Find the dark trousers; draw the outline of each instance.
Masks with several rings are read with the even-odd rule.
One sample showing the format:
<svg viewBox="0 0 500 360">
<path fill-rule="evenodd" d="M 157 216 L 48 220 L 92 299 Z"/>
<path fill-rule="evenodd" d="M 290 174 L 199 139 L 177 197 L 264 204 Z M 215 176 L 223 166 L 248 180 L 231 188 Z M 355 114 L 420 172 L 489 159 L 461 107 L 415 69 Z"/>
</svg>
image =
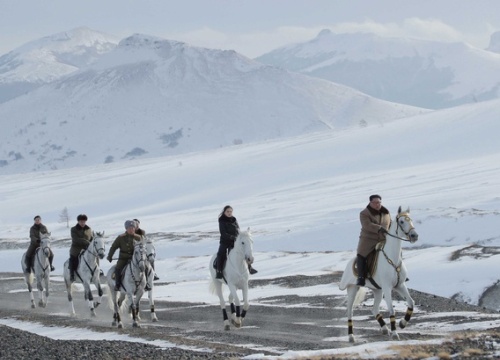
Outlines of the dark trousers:
<svg viewBox="0 0 500 360">
<path fill-rule="evenodd" d="M 218 272 L 222 272 L 224 268 L 226 260 L 227 260 L 227 253 L 229 246 L 225 244 L 220 243 L 220 245 L 217 254 L 217 267 L 216 271 Z"/>
<path fill-rule="evenodd" d="M 69 268 L 71 276 L 74 276 L 75 270 L 76 272 L 79 264 L 79 260 L 78 256 L 76 256 L 70 255 L 69 262 Z"/>
<path fill-rule="evenodd" d="M 115 289 L 119 289 L 121 285 L 121 279 L 122 269 L 117 267 L 115 267 Z"/>
</svg>

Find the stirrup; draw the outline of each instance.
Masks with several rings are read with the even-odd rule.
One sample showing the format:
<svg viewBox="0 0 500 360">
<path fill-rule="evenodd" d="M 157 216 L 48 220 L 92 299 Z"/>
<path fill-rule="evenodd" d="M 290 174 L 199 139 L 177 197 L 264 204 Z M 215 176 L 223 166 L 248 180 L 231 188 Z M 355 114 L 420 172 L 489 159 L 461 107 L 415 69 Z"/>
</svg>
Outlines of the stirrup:
<svg viewBox="0 0 500 360">
<path fill-rule="evenodd" d="M 258 271 L 252 267 L 249 268 L 249 273 L 252 275 L 257 273 Z"/>
<path fill-rule="evenodd" d="M 358 277 L 356 285 L 359 286 L 365 286 L 365 278 L 363 277 Z"/>
<path fill-rule="evenodd" d="M 114 291 L 120 291 L 121 285 L 122 284 L 115 284 Z"/>
<path fill-rule="evenodd" d="M 75 276 L 76 275 L 72 274 L 70 276 L 70 281 L 73 282 L 75 281 Z"/>
<path fill-rule="evenodd" d="M 52 264 L 51 267 L 51 272 L 55 271 L 55 268 Z"/>
<path fill-rule="evenodd" d="M 223 277 L 223 273 L 221 272 L 217 272 L 216 275 L 216 279 L 222 279 Z"/>
<path fill-rule="evenodd" d="M 161 279 L 155 274 L 154 277 L 154 281 L 159 280 Z"/>
</svg>

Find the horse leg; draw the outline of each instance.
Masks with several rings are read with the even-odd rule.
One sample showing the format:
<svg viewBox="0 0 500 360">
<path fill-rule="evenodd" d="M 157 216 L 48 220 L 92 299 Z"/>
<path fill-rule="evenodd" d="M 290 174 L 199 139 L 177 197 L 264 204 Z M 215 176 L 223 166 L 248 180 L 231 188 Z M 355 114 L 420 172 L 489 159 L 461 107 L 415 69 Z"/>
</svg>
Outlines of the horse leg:
<svg viewBox="0 0 500 360">
<path fill-rule="evenodd" d="M 138 321 L 137 315 L 138 311 L 138 306 L 137 306 L 140 300 L 140 297 L 136 296 L 137 301 L 136 299 L 135 301 L 134 296 L 132 292 L 128 292 L 127 294 L 129 302 L 130 302 L 131 306 L 131 311 L 133 322 L 133 327 L 136 328 L 140 328 L 141 326 Z"/>
<path fill-rule="evenodd" d="M 359 287 L 355 285 L 348 285 L 347 288 L 347 314 L 348 334 L 349 342 L 354 343 L 355 339 L 353 333 L 353 320 L 352 322 L 353 311 L 354 301 L 357 293 L 359 289 Z"/>
<path fill-rule="evenodd" d="M 382 290 L 378 289 L 373 289 L 374 298 L 374 302 L 372 310 L 372 313 L 379 324 L 381 329 L 381 332 L 385 335 L 389 334 L 389 330 L 384 320 L 382 315 L 380 313 L 380 305 L 383 297 L 383 293 Z"/>
<path fill-rule="evenodd" d="M 249 307 L 248 294 L 248 284 L 245 284 L 242 290 L 243 304 L 243 309 L 241 313 L 241 321 L 243 324 L 243 321 L 245 318 L 247 311 Z"/>
<path fill-rule="evenodd" d="M 90 283 L 87 281 L 86 281 L 83 283 L 84 287 L 85 299 L 86 299 L 91 313 L 91 317 L 96 317 L 95 309 L 94 307 L 93 296 L 92 291 L 90 287 Z"/>
<path fill-rule="evenodd" d="M 39 307 L 45 307 L 44 296 L 44 290 L 43 286 L 42 277 L 41 275 L 36 275 L 37 286 L 39 297 L 39 304 L 38 302 Z"/>
<path fill-rule="evenodd" d="M 229 320 L 226 309 L 224 297 L 222 291 L 222 282 L 215 280 L 213 280 L 217 296 L 219 297 L 221 311 L 222 311 L 224 327 L 225 332 L 230 330 L 230 325 Z"/>
<path fill-rule="evenodd" d="M 36 308 L 34 297 L 32 284 L 33 280 L 32 274 L 30 273 L 31 274 L 24 273 L 25 281 L 28 288 L 29 293 L 30 297 L 31 304 L 31 308 Z"/>
<path fill-rule="evenodd" d="M 158 320 L 157 315 L 156 317 L 155 309 L 153 293 L 153 291 L 154 289 L 152 285 L 151 290 L 148 291 L 148 296 L 150 307 L 151 317 L 151 321 L 153 322 L 157 322 Z"/>
<path fill-rule="evenodd" d="M 94 285 L 96 286 L 98 293 L 98 297 L 97 301 L 94 302 L 94 308 L 97 308 L 100 304 L 102 300 L 103 292 L 100 282 L 99 277 L 99 275 L 98 274 L 95 278 Z"/>
<path fill-rule="evenodd" d="M 389 313 L 390 317 L 390 321 L 391 329 L 390 335 L 393 340 L 398 340 L 400 339 L 398 334 L 396 330 L 395 311 L 393 307 L 392 300 L 392 290 L 389 286 L 389 288 L 383 288 L 382 290 L 385 296 L 385 299 Z"/>
<path fill-rule="evenodd" d="M 414 305 L 414 301 L 411 297 L 407 288 L 405 284 L 404 283 L 396 288 L 395 287 L 395 291 L 406 300 L 407 304 L 407 308 L 404 319 L 401 319 L 399 323 L 400 329 L 404 329 L 410 320 L 413 313 Z"/>
<path fill-rule="evenodd" d="M 119 297 L 115 303 L 115 311 L 117 318 L 116 317 L 117 323 L 117 327 L 119 328 L 123 328 L 123 324 L 122 322 L 120 312 L 121 314 L 121 306 L 125 297 L 125 294 L 122 292 L 120 292 L 120 296 Z"/>
<path fill-rule="evenodd" d="M 65 283 L 68 296 L 68 300 L 70 304 L 70 315 L 74 316 L 76 314 L 75 312 L 72 294 L 72 284 L 70 280 L 69 279 L 69 273 L 66 277 L 66 273 L 65 275 Z"/>
<path fill-rule="evenodd" d="M 230 291 L 229 300 L 230 298 L 231 312 L 231 322 L 234 326 L 238 328 L 241 327 L 240 301 L 238 296 L 237 294 L 237 290 L 235 286 L 231 284 L 228 284 L 228 286 Z M 234 300 L 234 303 L 231 301 Z"/>
<path fill-rule="evenodd" d="M 48 302 L 49 292 L 50 273 L 49 272 L 45 278 L 45 295 L 46 299 L 45 304 L 49 303 Z"/>
</svg>

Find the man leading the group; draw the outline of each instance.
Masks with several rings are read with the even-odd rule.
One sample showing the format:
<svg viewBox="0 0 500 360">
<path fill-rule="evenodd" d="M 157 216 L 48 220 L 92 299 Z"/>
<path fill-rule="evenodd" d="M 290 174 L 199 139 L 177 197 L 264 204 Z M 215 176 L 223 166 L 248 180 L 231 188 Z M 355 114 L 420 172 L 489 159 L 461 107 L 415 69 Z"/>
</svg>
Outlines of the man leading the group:
<svg viewBox="0 0 500 360">
<path fill-rule="evenodd" d="M 378 243 L 385 240 L 385 236 L 390 225 L 391 221 L 390 212 L 381 204 L 382 196 L 374 194 L 369 197 L 369 204 L 360 213 L 361 230 L 357 250 L 357 264 L 358 274 L 357 285 L 364 286 L 367 269 L 366 257 L 373 251 Z"/>
</svg>

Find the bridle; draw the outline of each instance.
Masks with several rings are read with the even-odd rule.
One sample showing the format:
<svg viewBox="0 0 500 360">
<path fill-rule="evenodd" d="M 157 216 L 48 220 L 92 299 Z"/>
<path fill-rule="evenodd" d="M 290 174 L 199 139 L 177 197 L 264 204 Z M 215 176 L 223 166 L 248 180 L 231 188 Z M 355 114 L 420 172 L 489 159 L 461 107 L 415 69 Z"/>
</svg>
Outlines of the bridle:
<svg viewBox="0 0 500 360">
<path fill-rule="evenodd" d="M 412 243 L 416 242 L 412 240 L 411 241 L 410 232 L 415 229 L 414 228 L 412 221 L 408 213 L 404 212 L 399 214 L 396 217 L 397 226 L 396 230 L 396 235 L 394 235 L 389 233 L 385 234 L 387 235 L 400 240 L 405 241 Z M 400 217 L 401 219 L 403 217 L 410 225 L 410 227 L 407 232 L 403 229 L 399 221 Z M 407 237 L 401 237 L 397 235 L 398 234 L 400 229 L 404 234 Z"/>
</svg>

